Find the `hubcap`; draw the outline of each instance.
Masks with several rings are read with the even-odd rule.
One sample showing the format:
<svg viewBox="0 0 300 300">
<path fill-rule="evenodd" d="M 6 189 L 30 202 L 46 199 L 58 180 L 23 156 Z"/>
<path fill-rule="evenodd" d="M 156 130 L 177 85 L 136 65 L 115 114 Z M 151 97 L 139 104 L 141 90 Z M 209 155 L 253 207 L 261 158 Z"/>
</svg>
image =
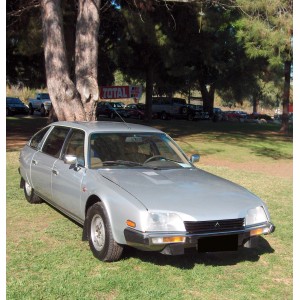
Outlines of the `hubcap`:
<svg viewBox="0 0 300 300">
<path fill-rule="evenodd" d="M 25 183 L 25 187 L 26 193 L 28 196 L 31 196 L 32 192 L 32 187 L 30 185 L 30 183 L 29 185 L 26 181 Z"/>
<path fill-rule="evenodd" d="M 99 215 L 95 215 L 92 220 L 91 225 L 91 237 L 93 245 L 97 251 L 101 251 L 104 247 L 105 243 L 105 229 L 103 220 L 101 216 Z"/>
</svg>

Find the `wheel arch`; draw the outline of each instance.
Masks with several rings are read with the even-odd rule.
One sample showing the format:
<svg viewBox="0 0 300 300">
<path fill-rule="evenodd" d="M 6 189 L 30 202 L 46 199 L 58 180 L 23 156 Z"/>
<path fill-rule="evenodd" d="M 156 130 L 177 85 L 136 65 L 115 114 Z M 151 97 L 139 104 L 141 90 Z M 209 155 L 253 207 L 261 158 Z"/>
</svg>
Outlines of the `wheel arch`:
<svg viewBox="0 0 300 300">
<path fill-rule="evenodd" d="M 88 219 L 86 217 L 88 209 L 93 205 L 98 202 L 102 202 L 100 198 L 96 195 L 91 195 L 87 200 L 85 205 L 84 218 L 83 230 L 82 237 L 82 241 L 87 241 L 88 239 L 88 228 L 86 220 Z"/>
</svg>

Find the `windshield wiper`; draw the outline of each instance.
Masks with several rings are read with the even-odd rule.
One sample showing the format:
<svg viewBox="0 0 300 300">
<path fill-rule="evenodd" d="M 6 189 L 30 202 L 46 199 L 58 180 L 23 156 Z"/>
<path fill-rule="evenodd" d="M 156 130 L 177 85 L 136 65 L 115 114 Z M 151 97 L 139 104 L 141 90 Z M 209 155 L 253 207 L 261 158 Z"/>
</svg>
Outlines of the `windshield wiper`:
<svg viewBox="0 0 300 300">
<path fill-rule="evenodd" d="M 119 160 L 115 160 L 113 161 L 105 161 L 104 160 L 103 165 L 119 165 L 134 166 L 142 166 L 142 164 L 135 162 L 131 161 Z"/>
<path fill-rule="evenodd" d="M 158 170 L 159 168 L 147 166 L 141 163 L 131 161 L 121 160 L 116 160 L 114 161 L 105 161 L 103 162 L 103 166 L 108 166 L 121 165 L 133 167 L 142 167 L 144 168 Z"/>
</svg>

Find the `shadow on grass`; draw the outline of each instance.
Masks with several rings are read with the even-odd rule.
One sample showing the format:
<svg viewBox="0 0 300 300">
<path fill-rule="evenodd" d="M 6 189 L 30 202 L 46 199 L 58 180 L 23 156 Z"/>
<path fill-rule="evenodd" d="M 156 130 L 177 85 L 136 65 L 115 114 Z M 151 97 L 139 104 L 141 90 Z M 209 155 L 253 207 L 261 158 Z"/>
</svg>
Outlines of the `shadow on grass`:
<svg viewBox="0 0 300 300">
<path fill-rule="evenodd" d="M 193 269 L 195 265 L 200 264 L 210 266 L 222 266 L 235 265 L 241 262 L 248 261 L 254 262 L 258 261 L 261 255 L 268 253 L 274 253 L 274 249 L 270 245 L 263 237 L 259 236 L 257 239 L 257 248 L 246 248 L 242 247 L 237 250 L 239 251 L 200 253 L 192 249 L 189 253 L 178 256 L 174 256 L 164 255 L 157 252 L 145 251 L 141 251 L 131 247 L 125 246 L 123 254 L 121 259 L 125 259 L 135 258 L 147 263 L 150 263 L 162 266 L 169 265 L 181 269 Z M 58 213 L 65 217 L 75 225 L 76 225 L 83 229 L 83 226 L 59 210 L 48 202 L 41 202 L 47 205 Z M 82 241 L 87 242 L 84 239 Z"/>
<path fill-rule="evenodd" d="M 165 255 L 155 252 L 146 252 L 137 250 L 130 248 L 126 248 L 123 259 L 127 259 L 131 257 L 141 260 L 141 261 L 163 266 L 167 265 L 181 269 L 193 269 L 195 265 L 200 264 L 210 266 L 222 266 L 235 265 L 241 262 L 248 261 L 254 262 L 258 261 L 261 255 L 268 253 L 274 253 L 274 249 L 270 245 L 263 237 L 258 237 L 258 246 L 255 248 L 250 248 L 252 249 L 241 247 L 238 251 L 222 252 L 200 253 L 193 251 L 191 253 L 179 256 L 171 256 Z"/>
<path fill-rule="evenodd" d="M 271 158 L 275 160 L 283 159 L 292 160 L 293 158 L 293 156 L 288 154 L 272 148 L 262 147 L 261 148 L 255 147 L 251 147 L 251 150 L 258 156 L 262 156 Z"/>
</svg>

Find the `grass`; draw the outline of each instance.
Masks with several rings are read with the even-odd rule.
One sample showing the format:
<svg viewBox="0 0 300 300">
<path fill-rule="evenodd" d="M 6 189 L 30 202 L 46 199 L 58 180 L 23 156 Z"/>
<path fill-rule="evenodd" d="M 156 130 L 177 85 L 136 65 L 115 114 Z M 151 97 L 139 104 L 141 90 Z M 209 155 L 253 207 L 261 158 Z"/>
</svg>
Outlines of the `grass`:
<svg viewBox="0 0 300 300">
<path fill-rule="evenodd" d="M 18 161 L 18 151 L 7 152 L 7 279 L 7 299 L 194 299 L 292 299 L 292 249 L 292 175 L 281 171 L 282 166 L 290 165 L 292 161 L 292 138 L 276 135 L 274 127 L 249 124 L 231 124 L 223 123 L 175 121 L 167 122 L 156 121 L 154 125 L 165 130 L 189 153 L 201 153 L 202 157 L 198 166 L 205 170 L 226 178 L 244 186 L 262 198 L 268 205 L 273 221 L 277 227 L 274 234 L 260 238 L 257 249 L 242 249 L 237 252 L 200 254 L 193 254 L 175 257 L 137 251 L 129 251 L 121 261 L 113 263 L 102 263 L 94 258 L 86 242 L 81 242 L 82 229 L 46 204 L 28 205 L 19 186 Z M 269 173 L 269 165 L 274 172 Z M 19 122 L 12 120 L 8 122 Z"/>
</svg>

